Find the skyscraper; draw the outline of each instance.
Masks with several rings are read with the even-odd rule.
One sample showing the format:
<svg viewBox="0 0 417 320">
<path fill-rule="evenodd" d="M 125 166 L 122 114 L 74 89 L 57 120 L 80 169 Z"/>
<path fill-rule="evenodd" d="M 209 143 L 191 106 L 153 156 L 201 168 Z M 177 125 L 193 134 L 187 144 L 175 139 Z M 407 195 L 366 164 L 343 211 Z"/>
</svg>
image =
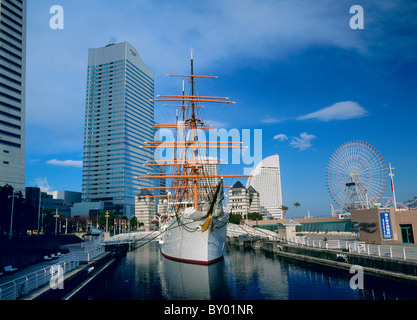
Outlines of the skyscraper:
<svg viewBox="0 0 417 320">
<path fill-rule="evenodd" d="M 122 213 L 129 218 L 134 214 L 134 198 L 140 191 L 139 187 L 153 186 L 148 182 L 140 181 L 136 178 L 147 174 L 150 170 L 143 164 L 149 160 L 153 160 L 153 152 L 141 148 L 146 142 L 154 140 L 154 109 L 152 100 L 154 96 L 154 72 L 144 64 L 136 49 L 127 42 L 122 42 L 95 49 L 89 49 L 88 62 L 83 161 L 82 194 L 82 200 L 88 202 L 104 201 L 112 203 L 115 213 Z"/>
<path fill-rule="evenodd" d="M 267 210 L 270 215 L 275 219 L 282 219 L 283 215 L 281 207 L 282 203 L 281 176 L 280 172 L 279 157 L 277 154 L 264 159 L 255 167 L 247 181 L 246 188 L 253 187 L 259 194 L 260 202 L 260 206 Z"/>
<path fill-rule="evenodd" d="M 25 74 L 26 52 L 26 0 L 21 1 L 1 0 L 0 5 L 0 117 L 0 186 L 7 184 L 13 185 L 15 191 L 20 191 L 25 194 Z"/>
</svg>

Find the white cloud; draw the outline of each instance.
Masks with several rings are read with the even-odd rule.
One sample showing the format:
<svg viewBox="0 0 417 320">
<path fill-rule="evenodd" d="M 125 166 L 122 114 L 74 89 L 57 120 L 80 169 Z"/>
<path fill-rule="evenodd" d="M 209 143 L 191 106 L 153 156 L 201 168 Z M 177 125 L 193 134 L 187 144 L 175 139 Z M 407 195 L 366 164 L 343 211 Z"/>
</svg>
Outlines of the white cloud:
<svg viewBox="0 0 417 320">
<path fill-rule="evenodd" d="M 261 123 L 271 124 L 272 123 L 277 123 L 281 121 L 281 120 L 278 119 L 273 117 L 266 117 L 262 119 L 261 118 Z"/>
<path fill-rule="evenodd" d="M 49 164 L 61 166 L 68 166 L 73 167 L 82 168 L 82 161 L 66 160 L 63 161 L 55 159 L 53 159 L 46 162 Z"/>
<path fill-rule="evenodd" d="M 297 137 L 293 137 L 290 143 L 290 145 L 294 148 L 300 150 L 298 151 L 303 151 L 311 147 L 312 146 L 311 141 L 317 137 L 311 134 L 307 134 L 306 132 L 302 132 L 304 133 L 301 133 L 299 138 Z"/>
<path fill-rule="evenodd" d="M 211 120 L 209 119 L 204 121 L 205 123 L 206 124 L 211 126 L 215 129 L 220 129 L 225 128 L 229 125 L 228 124 L 227 122 L 222 122 L 215 120 Z"/>
<path fill-rule="evenodd" d="M 284 134 L 277 134 L 279 135 L 275 135 L 273 138 L 274 140 L 278 140 L 283 141 L 288 140 L 288 137 Z"/>
<path fill-rule="evenodd" d="M 353 119 L 356 118 L 360 118 L 368 115 L 368 111 L 366 110 L 357 103 L 352 101 L 345 101 L 336 103 L 331 106 L 327 107 L 306 115 L 302 116 L 297 119 L 298 120 L 316 119 L 320 121 L 345 120 Z"/>
<path fill-rule="evenodd" d="M 37 177 L 34 182 L 33 180 L 31 184 L 40 188 L 42 192 L 48 192 L 52 190 L 52 187 L 50 186 L 46 177 Z"/>
</svg>

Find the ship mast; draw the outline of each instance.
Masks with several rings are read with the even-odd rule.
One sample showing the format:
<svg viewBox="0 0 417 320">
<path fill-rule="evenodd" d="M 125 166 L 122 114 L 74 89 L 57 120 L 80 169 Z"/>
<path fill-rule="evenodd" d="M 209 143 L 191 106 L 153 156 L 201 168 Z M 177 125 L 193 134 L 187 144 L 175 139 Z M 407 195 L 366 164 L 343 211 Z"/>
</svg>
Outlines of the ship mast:
<svg viewBox="0 0 417 320">
<path fill-rule="evenodd" d="M 192 173 L 196 176 L 192 178 L 193 180 L 193 194 L 194 208 L 198 210 L 198 200 L 197 183 L 197 179 L 199 167 L 197 163 L 197 148 L 192 148 L 193 164 L 190 168 Z M 191 115 L 192 137 L 192 142 L 195 143 L 196 141 L 196 135 L 197 133 L 195 111 L 195 101 L 191 101 Z M 190 79 L 191 83 L 191 97 L 193 98 L 195 97 L 194 93 L 194 89 L 195 81 L 193 77 L 194 76 L 193 53 L 193 49 L 190 50 L 191 56 L 190 62 L 191 68 L 191 75 Z"/>
<path fill-rule="evenodd" d="M 142 189 L 173 189 L 174 193 L 174 199 L 183 199 L 184 203 L 189 203 L 190 197 L 192 197 L 192 204 L 195 209 L 199 209 L 199 198 L 202 194 L 197 191 L 202 188 L 216 190 L 216 186 L 197 185 L 200 179 L 217 178 L 248 177 L 250 175 L 229 175 L 207 174 L 203 172 L 204 165 L 216 165 L 223 164 L 218 161 L 214 162 L 206 157 L 202 157 L 197 154 L 197 150 L 209 148 L 244 148 L 240 142 L 220 141 L 200 141 L 197 137 L 198 130 L 213 130 L 210 125 L 206 125 L 196 116 L 196 108 L 201 108 L 202 106 L 196 104 L 201 102 L 222 103 L 230 104 L 234 103 L 225 97 L 211 96 L 202 96 L 196 95 L 195 84 L 196 78 L 218 78 L 214 76 L 194 75 L 194 66 L 193 49 L 191 49 L 190 66 L 190 75 L 174 74 L 168 76 L 189 77 L 191 91 L 189 95 L 185 95 L 184 84 L 183 81 L 182 95 L 158 95 L 154 102 L 166 102 L 171 101 L 182 102 L 182 104 L 164 106 L 180 107 L 182 110 L 182 116 L 180 121 L 178 121 L 178 112 L 175 124 L 159 124 L 152 127 L 157 128 L 171 128 L 176 130 L 176 141 L 151 141 L 141 148 L 153 149 L 160 148 L 174 148 L 174 160 L 155 160 L 149 161 L 144 165 L 149 166 L 174 166 L 173 172 L 154 173 L 150 173 L 146 176 L 138 177 L 138 179 L 172 179 L 174 186 L 158 187 L 145 187 Z M 186 108 L 190 108 L 190 118 L 186 120 Z M 191 133 L 191 137 L 187 140 L 186 130 Z M 187 159 L 187 154 L 190 154 L 187 150 L 191 151 L 191 159 Z M 179 207 L 177 202 L 174 201 L 176 212 Z M 153 197 L 166 197 L 166 195 L 152 196 Z"/>
<path fill-rule="evenodd" d="M 191 96 L 194 97 L 194 86 L 195 82 L 193 78 L 194 73 L 193 56 L 193 50 L 191 47 L 190 51 L 191 55 L 190 63 L 191 67 L 191 75 L 190 79 L 191 83 Z M 192 119 L 192 121 L 196 122 L 195 121 L 195 110 L 194 112 L 195 106 L 195 102 L 193 101 L 191 101 Z"/>
</svg>

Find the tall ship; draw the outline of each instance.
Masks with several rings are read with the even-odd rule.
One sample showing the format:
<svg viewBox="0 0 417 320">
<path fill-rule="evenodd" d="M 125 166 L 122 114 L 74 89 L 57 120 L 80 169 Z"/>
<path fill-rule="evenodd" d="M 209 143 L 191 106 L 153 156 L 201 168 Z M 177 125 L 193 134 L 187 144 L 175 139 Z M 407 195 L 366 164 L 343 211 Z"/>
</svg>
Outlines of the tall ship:
<svg viewBox="0 0 417 320">
<path fill-rule="evenodd" d="M 171 150 L 172 157 L 168 159 L 161 159 L 156 155 L 152 161 L 148 161 L 145 165 L 160 168 L 138 179 L 165 179 L 166 186 L 145 187 L 144 189 L 155 190 L 155 195 L 148 196 L 166 198 L 167 212 L 159 217 L 160 237 L 160 251 L 163 256 L 170 259 L 188 263 L 208 265 L 222 259 L 225 251 L 225 245 L 229 215 L 225 210 L 223 205 L 224 197 L 224 178 L 247 177 L 247 175 L 226 175 L 218 173 L 218 166 L 224 164 L 218 157 L 209 157 L 213 152 L 212 148 L 243 148 L 241 142 L 221 141 L 209 141 L 204 139 L 212 135 L 205 134 L 210 130 L 215 130 L 212 126 L 204 122 L 201 110 L 204 104 L 233 104 L 227 97 L 197 95 L 196 81 L 205 78 L 216 78 L 215 76 L 199 75 L 194 75 L 194 67 L 193 50 L 191 54 L 190 64 L 191 68 L 190 74 L 169 74 L 169 76 L 183 77 L 182 94 L 176 95 L 158 95 L 153 101 L 158 102 L 164 102 L 167 108 L 177 107 L 175 123 L 154 125 L 154 128 L 172 129 L 174 139 L 170 141 L 150 141 L 143 148 L 158 150 Z M 188 82 L 188 91 L 186 95 L 185 91 L 184 80 Z M 162 191 L 160 195 L 156 195 L 157 191 Z"/>
</svg>

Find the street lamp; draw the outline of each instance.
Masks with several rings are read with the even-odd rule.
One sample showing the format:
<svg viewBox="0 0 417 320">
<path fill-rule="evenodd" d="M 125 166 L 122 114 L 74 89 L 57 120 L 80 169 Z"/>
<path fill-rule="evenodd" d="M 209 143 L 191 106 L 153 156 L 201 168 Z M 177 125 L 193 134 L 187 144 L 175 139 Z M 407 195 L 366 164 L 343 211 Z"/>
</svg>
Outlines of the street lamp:
<svg viewBox="0 0 417 320">
<path fill-rule="evenodd" d="M 106 219 L 106 233 L 108 230 L 108 223 L 109 213 L 107 210 L 105 215 Z"/>
<path fill-rule="evenodd" d="M 14 202 L 14 198 L 17 197 L 18 199 L 19 195 L 17 194 L 15 194 L 14 189 L 12 186 L 12 195 L 10 196 L 8 196 L 8 198 L 12 198 L 12 202 L 11 215 L 10 227 L 9 240 L 11 240 L 12 234 L 12 228 L 13 218 Z"/>
<path fill-rule="evenodd" d="M 38 212 L 38 228 L 37 226 L 38 233 L 38 237 L 40 234 L 40 215 L 41 209 L 40 211 L 41 203 L 41 192 L 42 194 L 40 187 L 39 190 L 39 197 Z"/>
<path fill-rule="evenodd" d="M 384 169 L 387 171 L 389 171 L 389 174 L 391 182 L 391 186 L 393 197 L 394 210 L 396 211 L 397 209 L 396 196 L 395 194 L 394 181 L 393 179 L 394 175 L 392 171 L 392 170 L 396 169 L 391 167 L 391 163 L 389 163 L 389 168 Z"/>
<path fill-rule="evenodd" d="M 55 235 L 57 235 L 57 218 L 59 217 L 58 213 L 58 209 L 56 209 L 56 214 L 54 216 L 56 220 L 55 225 Z"/>
<path fill-rule="evenodd" d="M 42 219 L 41 232 L 42 236 L 43 235 L 44 227 L 44 216 L 46 215 L 44 211 L 44 207 L 42 210 Z"/>
</svg>

